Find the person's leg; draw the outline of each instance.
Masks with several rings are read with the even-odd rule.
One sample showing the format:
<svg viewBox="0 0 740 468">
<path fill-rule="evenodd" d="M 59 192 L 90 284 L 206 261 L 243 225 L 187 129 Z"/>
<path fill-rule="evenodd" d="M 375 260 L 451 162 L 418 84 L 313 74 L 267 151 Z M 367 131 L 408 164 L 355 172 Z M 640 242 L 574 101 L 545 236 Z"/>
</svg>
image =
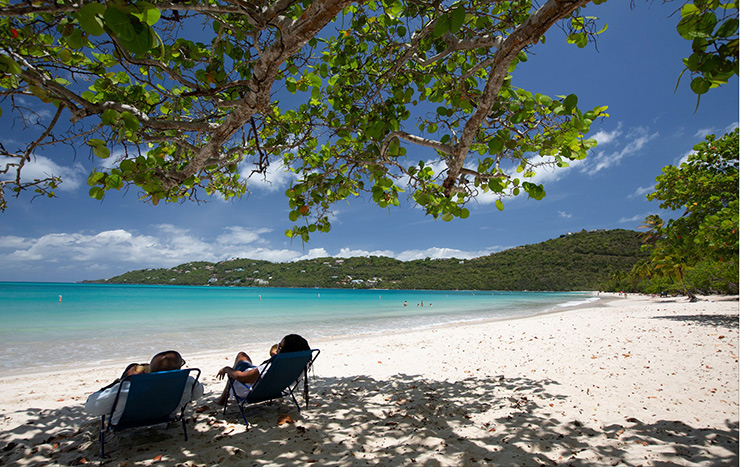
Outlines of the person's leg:
<svg viewBox="0 0 740 468">
<path fill-rule="evenodd" d="M 244 368 L 252 366 L 252 362 L 250 357 L 244 352 L 239 352 L 235 358 L 234 364 L 234 368 L 240 370 L 244 370 Z M 225 387 L 217 401 L 217 404 L 222 406 L 226 405 L 229 396 L 230 386 L 230 382 L 227 377 L 227 379 Z M 243 364 L 240 366 L 239 364 L 243 362 L 247 363 L 247 365 Z"/>
</svg>

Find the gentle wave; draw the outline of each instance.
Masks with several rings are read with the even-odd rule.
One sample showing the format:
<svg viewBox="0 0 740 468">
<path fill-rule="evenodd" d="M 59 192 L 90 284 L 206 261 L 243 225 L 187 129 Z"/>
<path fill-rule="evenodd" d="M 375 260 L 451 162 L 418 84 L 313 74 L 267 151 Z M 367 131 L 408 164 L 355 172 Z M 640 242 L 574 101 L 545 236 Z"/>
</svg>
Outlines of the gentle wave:
<svg viewBox="0 0 740 468">
<path fill-rule="evenodd" d="M 240 288 L 22 283 L 0 283 L 0 375 L 34 371 L 51 366 L 61 368 L 98 365 L 124 361 L 144 361 L 162 349 L 178 349 L 184 354 L 241 349 L 246 351 L 266 349 L 287 333 L 300 333 L 310 340 L 441 327 L 446 325 L 523 317 L 599 300 L 588 293 L 536 293 L 532 292 L 349 290 L 268 288 Z"/>
</svg>

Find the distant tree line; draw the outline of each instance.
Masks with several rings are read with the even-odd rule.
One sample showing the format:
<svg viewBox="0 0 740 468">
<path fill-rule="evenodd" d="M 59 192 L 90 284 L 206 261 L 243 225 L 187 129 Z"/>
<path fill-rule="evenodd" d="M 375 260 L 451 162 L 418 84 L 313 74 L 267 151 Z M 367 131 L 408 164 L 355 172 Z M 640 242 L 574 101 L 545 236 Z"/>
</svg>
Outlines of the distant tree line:
<svg viewBox="0 0 740 468">
<path fill-rule="evenodd" d="M 647 259 L 649 254 L 641 250 L 640 232 L 625 230 L 604 230 L 569 234 L 537 244 L 522 246 L 475 259 L 425 259 L 405 262 L 386 257 L 321 258 L 285 263 L 274 263 L 260 260 L 236 259 L 216 263 L 192 262 L 168 269 L 152 269 L 132 271 L 100 282 L 123 284 L 144 284 L 348 288 L 417 289 L 453 290 L 460 289 L 489 290 L 537 290 L 550 291 L 603 290 L 615 275 L 627 275 L 636 264 Z"/>
</svg>

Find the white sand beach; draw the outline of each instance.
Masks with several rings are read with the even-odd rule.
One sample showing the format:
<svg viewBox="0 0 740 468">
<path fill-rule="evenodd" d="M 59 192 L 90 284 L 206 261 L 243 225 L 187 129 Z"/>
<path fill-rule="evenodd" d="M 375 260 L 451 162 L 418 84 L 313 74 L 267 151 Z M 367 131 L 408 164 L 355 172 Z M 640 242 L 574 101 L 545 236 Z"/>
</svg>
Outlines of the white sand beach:
<svg viewBox="0 0 740 468">
<path fill-rule="evenodd" d="M 322 351 L 315 365 L 309 408 L 299 414 L 288 399 L 249 408 L 250 428 L 246 428 L 233 402 L 224 415 L 214 402 L 224 385 L 214 375 L 242 349 L 258 360 L 267 358 L 267 349 L 251 349 L 248 343 L 234 342 L 233 353 L 186 355 L 187 366 L 200 368 L 206 395 L 189 407 L 188 442 L 178 425 L 128 430 L 108 437 L 106 459 L 99 458 L 99 420 L 82 411 L 87 396 L 118 376 L 126 364 L 90 369 L 48 369 L 46 373 L 0 378 L 0 465 L 222 466 L 452 466 L 623 465 L 738 466 L 738 298 L 713 297 L 691 304 L 684 298 L 621 297 L 601 294 L 605 299 L 581 308 L 527 318 L 446 327 L 433 330 L 329 340 L 308 340 Z M 279 424 L 285 414 L 293 421 Z"/>
</svg>

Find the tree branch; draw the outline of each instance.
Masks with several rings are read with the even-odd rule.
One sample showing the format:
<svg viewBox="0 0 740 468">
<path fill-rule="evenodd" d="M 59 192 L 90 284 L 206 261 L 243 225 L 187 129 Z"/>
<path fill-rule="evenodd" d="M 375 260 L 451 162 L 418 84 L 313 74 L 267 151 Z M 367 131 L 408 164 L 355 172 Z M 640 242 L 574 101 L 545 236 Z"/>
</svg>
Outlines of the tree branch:
<svg viewBox="0 0 740 468">
<path fill-rule="evenodd" d="M 457 181 L 466 159 L 470 147 L 481 125 L 490 113 L 493 106 L 496 102 L 500 91 L 506 77 L 509 65 L 524 48 L 537 42 L 551 26 L 560 20 L 568 17 L 577 9 L 587 4 L 591 0 L 549 0 L 519 26 L 502 43 L 494 56 L 494 60 L 489 69 L 489 77 L 480 100 L 476 109 L 466 123 L 453 152 L 452 157 L 448 159 L 448 175 L 443 185 L 446 194 L 450 194 Z"/>
</svg>

